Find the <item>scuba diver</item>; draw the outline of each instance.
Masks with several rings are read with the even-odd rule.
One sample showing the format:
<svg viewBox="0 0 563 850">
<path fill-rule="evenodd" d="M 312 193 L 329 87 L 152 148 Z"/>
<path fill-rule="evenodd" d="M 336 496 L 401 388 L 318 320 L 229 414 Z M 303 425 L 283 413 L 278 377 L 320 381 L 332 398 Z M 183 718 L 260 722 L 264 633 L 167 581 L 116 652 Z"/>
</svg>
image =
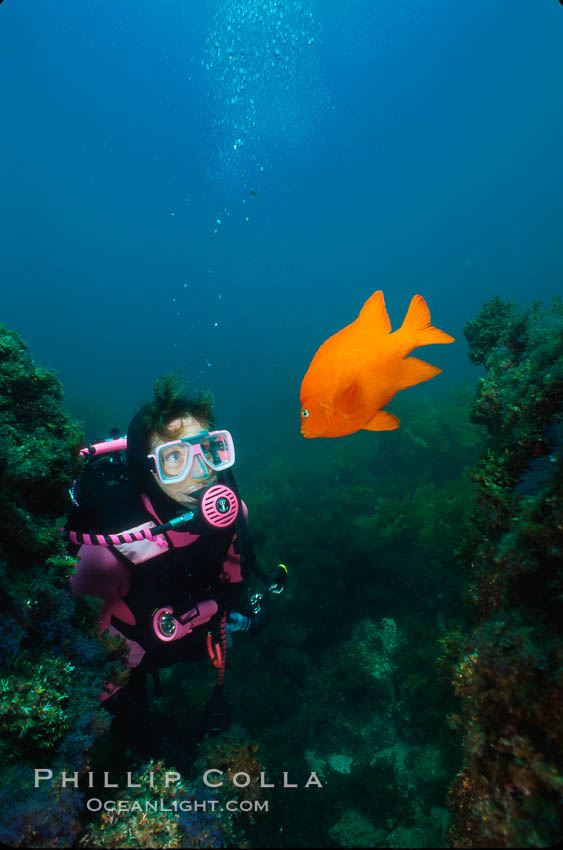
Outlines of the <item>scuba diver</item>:
<svg viewBox="0 0 563 850">
<path fill-rule="evenodd" d="M 217 671 L 217 683 L 204 711 L 204 734 L 221 733 L 229 725 L 229 708 L 223 692 L 226 653 L 232 631 L 241 630 L 258 635 L 266 625 L 269 611 L 268 594 L 256 594 L 245 601 L 251 571 L 258 576 L 272 594 L 283 591 L 286 568 L 281 564 L 269 574 L 257 565 L 248 533 L 246 505 L 240 499 L 232 471 L 236 455 L 232 438 L 227 430 L 214 430 L 211 395 L 201 393 L 197 399 L 176 389 L 174 375 L 156 381 L 153 400 L 134 414 L 125 438 L 104 441 L 81 451 L 88 463 L 71 490 L 73 506 L 66 529 L 80 559 L 71 581 L 72 595 L 89 594 L 103 599 L 99 630 L 121 635 L 128 645 L 129 682 L 121 688 L 105 682 L 101 700 L 114 717 L 113 726 L 148 746 L 150 725 L 146 689 L 147 673 L 153 675 L 156 695 L 160 694 L 159 668 L 208 657 Z"/>
</svg>

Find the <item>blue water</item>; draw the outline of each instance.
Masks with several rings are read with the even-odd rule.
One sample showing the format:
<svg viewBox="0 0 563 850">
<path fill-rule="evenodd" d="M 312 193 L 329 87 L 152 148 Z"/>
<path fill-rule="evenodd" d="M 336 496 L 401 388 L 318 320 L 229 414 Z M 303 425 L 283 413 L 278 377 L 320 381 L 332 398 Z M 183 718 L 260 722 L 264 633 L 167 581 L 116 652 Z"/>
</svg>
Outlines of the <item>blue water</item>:
<svg viewBox="0 0 563 850">
<path fill-rule="evenodd" d="M 434 324 L 456 337 L 456 344 L 419 350 L 419 355 L 444 369 L 442 376 L 407 393 L 436 393 L 480 374 L 467 360 L 462 326 L 494 294 L 517 300 L 550 299 L 560 290 L 563 270 L 563 109 L 563 9 L 557 0 L 472 0 L 421 0 L 411 4 L 374 0 L 247 0 L 114 0 L 110 2 L 7 0 L 0 5 L 1 130 L 0 135 L 0 239 L 1 319 L 24 336 L 34 358 L 60 373 L 69 409 L 84 420 L 89 438 L 116 424 L 123 429 L 137 406 L 149 398 L 155 377 L 173 369 L 214 390 L 220 422 L 248 446 L 256 433 L 299 441 L 299 384 L 318 345 L 354 318 L 373 290 L 383 289 L 393 329 L 399 326 L 414 292 L 426 297 Z"/>
</svg>

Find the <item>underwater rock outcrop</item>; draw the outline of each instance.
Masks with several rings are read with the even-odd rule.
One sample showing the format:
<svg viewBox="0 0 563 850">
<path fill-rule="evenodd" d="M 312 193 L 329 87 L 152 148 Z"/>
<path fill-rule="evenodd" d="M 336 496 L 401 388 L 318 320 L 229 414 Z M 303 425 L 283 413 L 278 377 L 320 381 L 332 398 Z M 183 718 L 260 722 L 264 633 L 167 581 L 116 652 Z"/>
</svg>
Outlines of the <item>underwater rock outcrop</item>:
<svg viewBox="0 0 563 850">
<path fill-rule="evenodd" d="M 192 848 L 219 848 L 233 845 L 234 836 L 231 815 L 226 811 L 215 811 L 215 806 L 208 803 L 218 795 L 201 783 L 188 782 L 182 779 L 173 780 L 172 774 L 180 775 L 173 766 L 151 760 L 139 771 L 134 774 L 132 787 L 117 793 L 114 808 L 108 811 L 103 811 L 97 821 L 89 825 L 80 840 L 80 846 L 96 848 L 148 847 L 153 848 L 187 847 Z"/>
<path fill-rule="evenodd" d="M 462 731 L 464 765 L 450 788 L 449 803 L 452 816 L 448 837 L 452 847 L 547 847 L 561 840 L 563 784 L 563 650 L 559 633 L 563 619 L 563 475 L 563 302 L 557 297 L 550 309 L 537 302 L 526 310 L 497 298 L 485 304 L 476 319 L 465 327 L 472 361 L 487 368 L 487 376 L 482 378 L 471 411 L 472 421 L 486 426 L 489 442 L 470 475 L 478 487 L 473 508 L 458 554 L 470 577 L 468 594 L 474 619 L 463 635 L 450 636 L 450 652 L 454 653 L 453 684 L 462 704 L 459 712 L 450 719 Z"/>
<path fill-rule="evenodd" d="M 322 795 L 328 836 L 339 847 L 422 847 L 443 846 L 443 832 L 448 812 L 438 804 L 443 799 L 449 773 L 443 750 L 443 742 L 405 737 L 406 705 L 401 695 L 406 645 L 405 637 L 392 618 L 383 618 L 378 624 L 365 618 L 354 626 L 350 639 L 326 651 L 320 659 L 318 671 L 312 674 L 301 712 L 293 721 L 304 730 L 307 725 L 310 748 L 305 753 L 306 766 L 318 775 L 324 785 Z M 312 705 L 323 721 L 311 725 Z M 301 740 L 306 739 L 307 732 L 301 731 Z"/>
<path fill-rule="evenodd" d="M 71 599 L 68 582 L 76 561 L 69 556 L 58 527 L 67 508 L 65 496 L 77 470 L 77 447 L 83 443 L 80 429 L 61 408 L 62 386 L 55 374 L 33 363 L 19 335 L 0 323 L 0 591 L 3 613 L 0 623 L 0 841 L 11 846 L 71 846 L 79 828 L 77 816 L 83 802 L 80 790 L 53 783 L 34 788 L 34 768 L 52 769 L 54 777 L 64 770 L 70 773 L 83 770 L 87 749 L 109 722 L 98 701 L 102 680 L 121 675 L 120 647 L 114 646 L 110 655 L 96 636 L 98 607 L 92 599 Z"/>
</svg>

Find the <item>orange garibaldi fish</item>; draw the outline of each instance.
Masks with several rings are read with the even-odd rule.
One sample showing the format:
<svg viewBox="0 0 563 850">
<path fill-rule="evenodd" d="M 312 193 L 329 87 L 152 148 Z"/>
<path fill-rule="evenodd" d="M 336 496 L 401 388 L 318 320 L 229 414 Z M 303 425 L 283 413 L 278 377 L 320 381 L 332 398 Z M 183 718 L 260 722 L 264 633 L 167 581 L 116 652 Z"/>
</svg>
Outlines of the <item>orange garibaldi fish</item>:
<svg viewBox="0 0 563 850">
<path fill-rule="evenodd" d="M 375 431 L 397 429 L 400 423 L 397 417 L 383 409 L 398 391 L 432 378 L 443 370 L 409 355 L 416 347 L 431 344 L 452 343 L 455 338 L 430 325 L 430 312 L 422 295 L 413 296 L 402 326 L 392 334 L 382 291 L 378 289 L 365 303 L 357 319 L 325 341 L 317 351 L 302 382 L 300 395 L 301 409 L 301 432 L 305 438 L 345 436 L 362 429 Z"/>
</svg>

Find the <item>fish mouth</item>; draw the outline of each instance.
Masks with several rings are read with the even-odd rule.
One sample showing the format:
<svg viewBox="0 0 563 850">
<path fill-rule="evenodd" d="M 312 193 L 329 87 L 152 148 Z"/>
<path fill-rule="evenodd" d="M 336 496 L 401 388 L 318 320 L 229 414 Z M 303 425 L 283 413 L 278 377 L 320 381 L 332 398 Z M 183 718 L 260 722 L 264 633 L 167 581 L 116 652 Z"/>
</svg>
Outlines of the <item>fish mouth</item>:
<svg viewBox="0 0 563 850">
<path fill-rule="evenodd" d="M 330 436 L 334 429 L 334 417 L 330 405 L 326 403 L 321 403 L 321 416 L 316 418 L 314 424 L 307 420 L 307 424 L 304 422 L 301 423 L 300 433 L 305 438 L 310 439 L 327 436 Z"/>
</svg>

